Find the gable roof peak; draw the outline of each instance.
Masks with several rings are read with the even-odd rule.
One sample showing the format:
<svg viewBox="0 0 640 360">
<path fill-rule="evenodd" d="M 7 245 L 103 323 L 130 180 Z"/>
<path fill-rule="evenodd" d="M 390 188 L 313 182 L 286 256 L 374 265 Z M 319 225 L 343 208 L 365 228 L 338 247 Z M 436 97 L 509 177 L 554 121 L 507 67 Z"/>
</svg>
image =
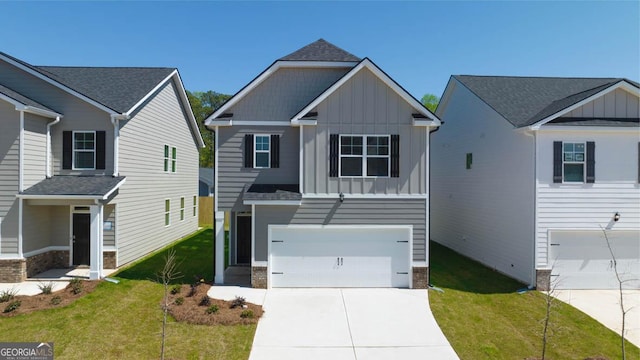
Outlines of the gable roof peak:
<svg viewBox="0 0 640 360">
<path fill-rule="evenodd" d="M 331 62 L 329 61 L 346 62 L 357 62 L 361 60 L 360 58 L 336 46 L 321 38 L 320 39 L 301 48 L 277 60 L 280 61 L 324 61 Z"/>
</svg>

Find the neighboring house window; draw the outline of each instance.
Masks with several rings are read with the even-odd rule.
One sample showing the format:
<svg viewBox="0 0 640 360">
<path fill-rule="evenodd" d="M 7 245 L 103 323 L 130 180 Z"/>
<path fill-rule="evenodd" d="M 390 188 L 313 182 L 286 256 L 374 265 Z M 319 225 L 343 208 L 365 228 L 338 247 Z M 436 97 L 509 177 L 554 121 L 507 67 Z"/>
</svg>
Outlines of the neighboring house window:
<svg viewBox="0 0 640 360">
<path fill-rule="evenodd" d="M 195 217 L 197 214 L 197 196 L 194 195 L 193 198 L 193 216 Z"/>
<path fill-rule="evenodd" d="M 175 173 L 177 168 L 177 151 L 176 147 L 171 147 L 168 145 L 164 145 L 164 172 L 170 172 Z"/>
<path fill-rule="evenodd" d="M 244 168 L 279 168 L 280 140 L 280 135 L 250 134 L 245 134 L 244 147 Z"/>
<path fill-rule="evenodd" d="M 185 199 L 186 198 L 182 197 L 180 199 L 180 220 L 183 221 L 185 217 Z"/>
<path fill-rule="evenodd" d="M 595 142 L 567 142 L 555 141 L 553 144 L 553 183 L 595 183 Z"/>
<path fill-rule="evenodd" d="M 62 169 L 69 170 L 104 170 L 106 162 L 106 131 L 63 131 L 62 141 L 63 139 L 62 164 Z"/>
<path fill-rule="evenodd" d="M 472 153 L 467 153 L 466 156 L 466 169 L 470 169 L 472 168 L 473 158 Z"/>
<path fill-rule="evenodd" d="M 382 136 L 348 136 L 344 135 L 340 137 L 340 175 L 345 177 L 354 176 L 388 177 L 390 172 L 390 136 L 386 135 Z"/>
<path fill-rule="evenodd" d="M 170 203 L 170 199 L 165 199 L 165 226 L 169 226 L 170 224 L 170 210 L 171 206 Z"/>
</svg>

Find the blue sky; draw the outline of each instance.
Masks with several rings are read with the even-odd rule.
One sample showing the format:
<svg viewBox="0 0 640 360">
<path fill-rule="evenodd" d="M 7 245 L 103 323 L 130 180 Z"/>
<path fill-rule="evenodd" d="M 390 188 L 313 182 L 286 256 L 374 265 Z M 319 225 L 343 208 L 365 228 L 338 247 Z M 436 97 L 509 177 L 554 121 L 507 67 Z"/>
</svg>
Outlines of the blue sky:
<svg viewBox="0 0 640 360">
<path fill-rule="evenodd" d="M 232 95 L 276 59 L 320 38 L 324 39 L 360 57 L 369 57 L 418 99 L 425 93 L 441 94 L 451 74 L 592 77 L 624 77 L 640 81 L 640 1 L 590 1 L 553 2 L 547 1 L 517 2 L 458 1 L 392 2 L 149 2 L 0 2 L 0 50 L 35 65 L 118 66 L 162 66 L 178 68 L 187 89 L 194 91 L 212 90 Z"/>
</svg>

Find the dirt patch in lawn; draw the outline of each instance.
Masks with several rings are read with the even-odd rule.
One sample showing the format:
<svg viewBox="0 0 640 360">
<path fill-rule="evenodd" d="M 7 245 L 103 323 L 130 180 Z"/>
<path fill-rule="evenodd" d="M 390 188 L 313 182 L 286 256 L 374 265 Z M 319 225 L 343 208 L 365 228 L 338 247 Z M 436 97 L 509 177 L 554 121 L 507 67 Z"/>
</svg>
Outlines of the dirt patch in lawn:
<svg viewBox="0 0 640 360">
<path fill-rule="evenodd" d="M 0 316 L 8 317 L 23 314 L 29 313 L 40 310 L 63 307 L 68 305 L 80 298 L 94 291 L 101 281 L 90 281 L 80 280 L 70 284 L 64 289 L 48 294 L 40 294 L 32 296 L 15 296 L 7 301 L 0 303 Z"/>
<path fill-rule="evenodd" d="M 176 285 L 171 287 L 171 293 L 169 296 L 169 313 L 173 316 L 176 321 L 202 325 L 223 325 L 256 324 L 263 313 L 261 306 L 246 302 L 243 304 L 236 304 L 232 301 L 227 301 L 208 298 L 207 293 L 211 287 L 209 284 L 200 284 L 192 289 L 191 285 Z"/>
</svg>

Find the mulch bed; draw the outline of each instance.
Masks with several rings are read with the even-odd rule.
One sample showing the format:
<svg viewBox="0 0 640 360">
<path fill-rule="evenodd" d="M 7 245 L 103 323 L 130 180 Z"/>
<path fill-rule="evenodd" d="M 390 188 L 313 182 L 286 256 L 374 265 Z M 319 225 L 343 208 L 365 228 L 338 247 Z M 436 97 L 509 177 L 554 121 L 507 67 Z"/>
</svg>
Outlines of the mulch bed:
<svg viewBox="0 0 640 360">
<path fill-rule="evenodd" d="M 86 281 L 81 281 L 82 289 L 78 294 L 74 293 L 71 283 L 64 289 L 48 294 L 40 294 L 32 296 L 16 296 L 10 301 L 0 303 L 0 316 L 9 317 L 21 314 L 31 313 L 32 312 L 45 309 L 58 308 L 66 306 L 72 303 L 78 299 L 94 291 L 95 289 L 101 281 Z M 20 304 L 18 308 L 10 312 L 4 312 L 7 306 L 14 301 L 19 301 Z"/>
<path fill-rule="evenodd" d="M 190 295 L 191 285 L 181 285 L 178 293 L 169 295 L 169 312 L 176 321 L 202 325 L 225 325 L 256 324 L 263 313 L 262 307 L 251 303 L 245 303 L 245 307 L 239 307 L 231 308 L 232 302 L 216 299 L 210 299 L 208 304 L 204 303 L 202 298 L 208 298 L 207 293 L 211 286 L 207 284 L 200 284 L 195 287 L 195 292 Z M 217 312 L 207 313 L 206 311 L 212 306 L 217 306 Z M 181 297 L 182 305 L 177 305 L 181 302 L 175 300 Z M 250 310 L 252 316 L 246 316 Z M 245 311 L 245 317 L 240 316 Z"/>
</svg>

